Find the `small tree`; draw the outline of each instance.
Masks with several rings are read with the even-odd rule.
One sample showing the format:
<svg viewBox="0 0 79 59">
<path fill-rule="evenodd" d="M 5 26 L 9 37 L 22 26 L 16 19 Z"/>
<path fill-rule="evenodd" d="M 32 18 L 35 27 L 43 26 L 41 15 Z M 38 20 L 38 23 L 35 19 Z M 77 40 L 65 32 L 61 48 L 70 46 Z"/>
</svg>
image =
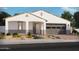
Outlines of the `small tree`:
<svg viewBox="0 0 79 59">
<path fill-rule="evenodd" d="M 75 12 L 77 13 L 74 13 L 74 17 L 76 24 L 75 22 L 75 27 L 78 28 L 79 28 L 79 12 Z"/>
<path fill-rule="evenodd" d="M 75 20 L 73 16 L 70 12 L 66 11 L 64 11 L 62 15 L 61 13 L 61 18 L 63 18 L 71 22 L 71 26 L 74 27 L 75 27 L 76 22 L 75 21 Z"/>
<path fill-rule="evenodd" d="M 5 21 L 4 18 L 11 16 L 11 15 L 6 12 L 2 11 L 0 11 L 0 26 L 1 26 L 5 25 Z"/>
<path fill-rule="evenodd" d="M 61 17 L 70 21 L 72 21 L 72 14 L 70 12 L 66 11 L 65 10 L 63 14 L 61 14 Z"/>
</svg>

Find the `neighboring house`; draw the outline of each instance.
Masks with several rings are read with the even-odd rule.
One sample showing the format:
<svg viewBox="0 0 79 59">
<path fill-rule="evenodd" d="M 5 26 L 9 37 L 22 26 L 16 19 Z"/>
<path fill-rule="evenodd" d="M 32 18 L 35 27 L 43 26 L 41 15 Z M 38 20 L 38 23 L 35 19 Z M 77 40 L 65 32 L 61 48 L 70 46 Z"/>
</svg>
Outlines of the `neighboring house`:
<svg viewBox="0 0 79 59">
<path fill-rule="evenodd" d="M 66 34 L 71 33 L 71 30 L 70 21 L 60 18 L 49 13 L 45 11 L 40 10 L 40 11 L 33 12 L 31 13 L 27 13 L 21 14 L 14 16 L 6 18 L 5 19 L 5 24 L 6 22 L 5 27 L 5 33 L 14 33 L 18 32 L 19 33 L 23 33 L 27 34 L 29 32 L 33 34 L 47 34 L 45 33 L 50 34 L 64 34 L 68 33 Z"/>
</svg>

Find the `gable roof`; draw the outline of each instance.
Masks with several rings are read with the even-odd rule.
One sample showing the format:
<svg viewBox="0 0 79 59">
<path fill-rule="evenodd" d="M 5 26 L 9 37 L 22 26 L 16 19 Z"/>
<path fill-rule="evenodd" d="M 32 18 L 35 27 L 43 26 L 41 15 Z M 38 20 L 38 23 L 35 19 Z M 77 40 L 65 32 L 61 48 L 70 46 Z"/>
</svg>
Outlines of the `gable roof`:
<svg viewBox="0 0 79 59">
<path fill-rule="evenodd" d="M 66 23 L 70 24 L 70 21 L 67 20 L 53 15 L 53 14 L 50 13 L 42 10 L 38 10 L 40 11 L 33 12 L 32 14 L 36 15 L 47 20 L 47 23 Z"/>
<path fill-rule="evenodd" d="M 21 20 L 25 20 L 36 21 L 34 20 L 39 21 L 46 21 L 46 20 L 33 14 L 29 13 L 25 13 L 21 14 L 13 16 L 6 18 L 4 19 L 13 20 L 14 18 L 14 22 L 15 21 L 19 20 L 17 21 Z"/>
<path fill-rule="evenodd" d="M 66 24 L 70 24 L 70 21 L 67 20 L 56 16 L 46 11 L 41 10 L 37 11 L 30 13 L 25 13 L 13 16 L 5 18 L 5 19 L 9 19 L 13 18 L 23 15 L 31 14 L 30 15 L 39 19 L 47 21 L 46 23 L 54 23 L 63 24 L 61 23 Z"/>
</svg>

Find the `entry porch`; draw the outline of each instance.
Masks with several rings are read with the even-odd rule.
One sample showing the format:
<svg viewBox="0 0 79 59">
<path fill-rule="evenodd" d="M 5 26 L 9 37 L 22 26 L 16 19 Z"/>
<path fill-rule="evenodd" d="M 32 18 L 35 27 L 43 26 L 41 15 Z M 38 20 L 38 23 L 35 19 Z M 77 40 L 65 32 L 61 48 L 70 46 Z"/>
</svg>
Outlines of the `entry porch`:
<svg viewBox="0 0 79 59">
<path fill-rule="evenodd" d="M 15 33 L 28 34 L 30 32 L 32 34 L 37 34 L 41 35 L 42 33 L 42 35 L 46 34 L 46 23 L 45 22 L 35 21 L 28 21 L 30 22 L 26 21 L 6 21 L 6 26 L 5 27 L 6 33 Z"/>
</svg>

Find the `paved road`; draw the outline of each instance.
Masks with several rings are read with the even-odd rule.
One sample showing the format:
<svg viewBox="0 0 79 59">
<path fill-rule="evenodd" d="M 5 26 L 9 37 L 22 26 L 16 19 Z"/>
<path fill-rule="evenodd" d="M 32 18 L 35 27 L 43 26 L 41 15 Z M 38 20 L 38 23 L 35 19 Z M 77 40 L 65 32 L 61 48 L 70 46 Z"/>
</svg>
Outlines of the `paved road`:
<svg viewBox="0 0 79 59">
<path fill-rule="evenodd" d="M 18 50 L 22 51 L 20 50 L 25 51 L 70 51 L 77 50 L 78 52 L 79 48 L 79 40 L 66 40 L 60 39 L 62 40 L 58 39 L 57 40 L 49 39 L 48 40 L 42 39 L 37 39 L 39 40 L 35 39 L 37 40 L 33 39 L 35 40 L 31 39 L 33 40 L 0 40 L 0 50 L 7 50 L 11 51 L 9 50 L 17 51 L 15 50 L 20 51 Z"/>
<path fill-rule="evenodd" d="M 32 44 L 23 44 L 9 45 L 0 45 L 0 50 L 2 50 L 7 51 L 5 50 L 12 51 L 79 51 L 79 42 L 66 42 L 64 43 L 42 43 L 36 44 L 38 43 Z"/>
</svg>

